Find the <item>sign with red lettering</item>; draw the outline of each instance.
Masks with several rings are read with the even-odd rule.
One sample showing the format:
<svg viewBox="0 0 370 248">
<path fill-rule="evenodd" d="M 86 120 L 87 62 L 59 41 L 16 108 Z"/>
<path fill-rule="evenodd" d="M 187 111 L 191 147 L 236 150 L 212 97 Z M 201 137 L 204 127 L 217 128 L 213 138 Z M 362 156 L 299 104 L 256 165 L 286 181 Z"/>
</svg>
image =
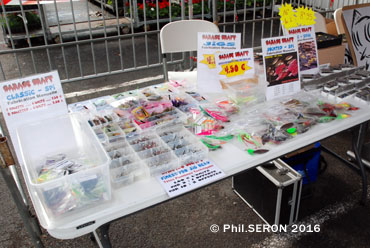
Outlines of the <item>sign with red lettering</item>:
<svg viewBox="0 0 370 248">
<path fill-rule="evenodd" d="M 216 68 L 216 54 L 221 53 L 232 52 L 240 49 L 241 37 L 241 33 L 206 33 L 198 32 L 197 69 L 197 76 L 198 90 L 202 92 L 215 93 L 222 92 L 222 88 L 219 82 L 218 77 L 218 72 Z"/>
<path fill-rule="evenodd" d="M 16 129 L 28 123 L 38 121 L 60 115 L 67 114 L 68 112 L 66 103 L 62 89 L 60 79 L 57 71 L 53 71 L 47 73 L 39 74 L 23 78 L 9 80 L 0 83 L 0 106 L 16 152 L 19 161 L 21 161 L 16 133 Z"/>
<path fill-rule="evenodd" d="M 219 80 L 236 80 L 244 78 L 250 75 L 254 75 L 254 68 L 253 49 L 245 49 L 224 53 L 216 54 L 216 65 L 219 76 Z"/>
<path fill-rule="evenodd" d="M 276 37 L 264 39 L 261 40 L 262 46 L 263 58 L 265 74 L 265 79 L 268 84 L 266 92 L 266 99 L 268 100 L 283 96 L 290 95 L 300 91 L 300 80 L 298 51 L 297 38 L 296 36 L 283 36 L 281 37 Z"/>
<path fill-rule="evenodd" d="M 298 50 L 300 66 L 300 70 L 301 74 L 315 74 L 319 72 L 319 65 L 318 56 L 314 26 L 300 26 L 302 27 L 292 28 L 288 30 L 290 31 L 285 31 L 291 35 L 295 35 L 297 38 L 298 46 Z"/>
</svg>

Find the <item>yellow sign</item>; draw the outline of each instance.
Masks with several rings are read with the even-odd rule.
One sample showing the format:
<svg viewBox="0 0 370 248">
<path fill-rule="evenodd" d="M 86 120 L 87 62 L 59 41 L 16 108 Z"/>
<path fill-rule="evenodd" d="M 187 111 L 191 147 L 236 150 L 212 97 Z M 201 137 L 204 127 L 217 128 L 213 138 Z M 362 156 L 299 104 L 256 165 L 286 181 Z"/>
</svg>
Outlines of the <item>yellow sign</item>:
<svg viewBox="0 0 370 248">
<path fill-rule="evenodd" d="M 317 22 L 315 22 L 316 16 L 315 18 L 314 12 L 311 8 L 301 7 L 297 9 L 296 8 L 297 23 L 302 26 L 306 26 L 313 25 Z"/>
<path fill-rule="evenodd" d="M 209 70 L 210 69 L 212 69 L 216 68 L 215 58 L 214 54 L 203 54 L 204 58 L 200 63 L 202 63 L 208 65 Z"/>
<path fill-rule="evenodd" d="M 303 6 L 299 7 L 299 8 L 294 10 L 292 6 L 286 3 L 281 5 L 279 9 L 279 14 L 281 18 L 282 25 L 289 31 L 289 29 L 301 26 L 306 26 L 315 24 L 315 20 L 316 18 L 314 14 L 314 12 L 311 8 L 307 8 Z"/>
<path fill-rule="evenodd" d="M 252 69 L 253 68 L 247 65 L 248 61 L 244 61 L 238 62 L 240 61 L 236 61 L 223 65 L 222 66 L 222 70 L 220 73 L 220 75 L 225 75 L 229 78 L 230 77 L 241 75 L 242 75 L 246 72 L 245 71 Z"/>
</svg>

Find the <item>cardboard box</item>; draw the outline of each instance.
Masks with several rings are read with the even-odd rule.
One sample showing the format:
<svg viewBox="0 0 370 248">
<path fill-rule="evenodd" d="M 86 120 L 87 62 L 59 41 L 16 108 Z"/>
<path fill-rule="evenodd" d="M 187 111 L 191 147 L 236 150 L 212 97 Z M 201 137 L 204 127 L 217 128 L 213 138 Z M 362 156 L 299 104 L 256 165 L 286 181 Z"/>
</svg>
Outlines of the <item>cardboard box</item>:
<svg viewBox="0 0 370 248">
<path fill-rule="evenodd" d="M 334 66 L 339 64 L 343 64 L 344 62 L 345 49 L 346 45 L 345 44 L 341 44 L 343 45 L 336 46 L 320 49 L 318 49 L 318 53 L 319 63 L 321 64 L 325 64 L 330 63 L 330 65 Z"/>
<path fill-rule="evenodd" d="M 327 33 L 330 34 L 337 36 L 338 34 L 337 30 L 336 25 L 333 19 L 326 19 L 326 23 Z"/>
</svg>

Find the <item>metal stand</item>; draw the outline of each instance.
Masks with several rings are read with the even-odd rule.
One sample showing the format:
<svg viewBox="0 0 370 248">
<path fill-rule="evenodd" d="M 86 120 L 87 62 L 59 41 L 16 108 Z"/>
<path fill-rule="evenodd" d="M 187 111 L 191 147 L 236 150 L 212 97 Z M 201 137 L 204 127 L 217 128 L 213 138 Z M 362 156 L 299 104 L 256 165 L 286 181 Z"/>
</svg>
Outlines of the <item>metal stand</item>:
<svg viewBox="0 0 370 248">
<path fill-rule="evenodd" d="M 352 169 L 360 175 L 362 179 L 362 193 L 360 202 L 362 206 L 366 204 L 367 196 L 367 173 L 365 169 L 365 166 L 362 160 L 361 155 L 363 145 L 368 125 L 368 122 L 364 122 L 353 129 L 352 138 L 352 148 L 354 152 L 355 156 L 356 164 L 352 163 L 353 162 L 348 161 L 329 149 L 324 146 L 322 146 L 323 151 L 324 151 L 338 159 L 350 168 Z"/>
<path fill-rule="evenodd" d="M 95 229 L 95 232 L 94 230 L 92 234 L 95 239 L 96 242 L 100 248 L 112 248 L 112 247 L 109 236 L 109 231 L 110 223 L 107 223 L 99 227 L 100 232 L 101 236 L 101 240 L 98 235 Z"/>
<path fill-rule="evenodd" d="M 368 122 L 364 123 L 360 124 L 358 128 L 355 128 L 359 130 L 357 131 L 358 130 L 353 131 L 355 132 L 353 136 L 352 143 L 352 148 L 355 154 L 357 163 L 360 168 L 360 173 L 362 177 L 362 191 L 361 204 L 364 205 L 366 204 L 367 194 L 367 176 L 364 164 L 363 163 L 361 157 L 362 148 L 364 141 L 367 128 Z"/>
</svg>

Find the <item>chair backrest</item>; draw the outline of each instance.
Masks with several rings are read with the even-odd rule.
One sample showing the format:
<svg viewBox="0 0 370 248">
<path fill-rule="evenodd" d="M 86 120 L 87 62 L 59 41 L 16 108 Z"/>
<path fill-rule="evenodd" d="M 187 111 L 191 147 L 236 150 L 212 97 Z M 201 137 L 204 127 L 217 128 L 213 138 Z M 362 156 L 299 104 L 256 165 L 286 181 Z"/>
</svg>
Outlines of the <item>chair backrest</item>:
<svg viewBox="0 0 370 248">
<path fill-rule="evenodd" d="M 196 51 L 197 49 L 197 38 L 198 32 L 202 32 L 219 33 L 219 29 L 218 26 L 211 22 L 203 20 L 180 20 L 182 21 L 177 21 L 166 24 L 160 31 L 160 39 L 162 54 L 179 52 Z"/>
<path fill-rule="evenodd" d="M 335 10 L 334 15 L 334 19 L 338 35 L 339 34 L 344 34 L 345 32 L 344 25 L 342 19 L 342 8 L 339 8 Z"/>
<path fill-rule="evenodd" d="M 320 32 L 327 33 L 326 21 L 325 20 L 324 16 L 322 16 L 319 12 L 315 12 L 315 14 L 316 20 L 315 18 L 316 23 L 314 24 L 315 32 Z"/>
</svg>

